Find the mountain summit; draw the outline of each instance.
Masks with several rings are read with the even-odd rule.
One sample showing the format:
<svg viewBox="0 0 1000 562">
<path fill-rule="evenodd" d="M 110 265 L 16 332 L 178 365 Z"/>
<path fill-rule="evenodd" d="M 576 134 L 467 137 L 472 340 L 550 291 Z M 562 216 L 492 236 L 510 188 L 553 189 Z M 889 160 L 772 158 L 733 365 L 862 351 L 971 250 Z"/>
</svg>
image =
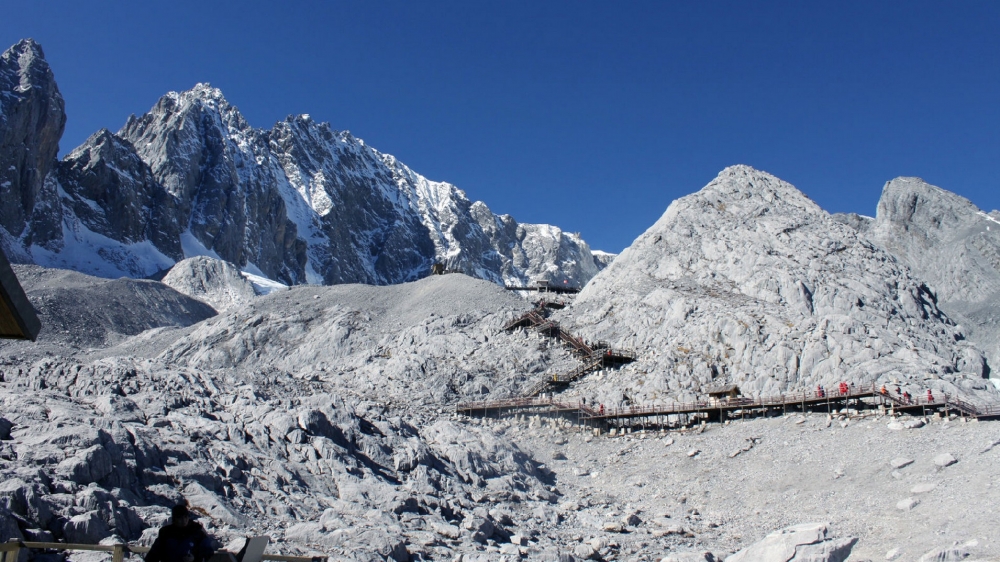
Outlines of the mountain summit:
<svg viewBox="0 0 1000 562">
<path fill-rule="evenodd" d="M 595 385 L 590 396 L 602 402 L 618 403 L 613 393 L 620 392 L 642 403 L 692 400 L 714 384 L 737 383 L 745 394 L 768 395 L 848 381 L 865 384 L 894 379 L 915 394 L 928 386 L 948 393 L 989 392 L 987 363 L 979 349 L 964 340 L 962 328 L 938 308 L 936 294 L 893 256 L 863 234 L 829 215 L 793 186 L 769 174 L 743 165 L 727 168 L 700 191 L 674 201 L 658 221 L 590 282 L 565 315 L 588 338 L 643 350 L 636 365 Z"/>
<path fill-rule="evenodd" d="M 1 184 L 3 244 L 14 259 L 110 277 L 155 275 L 186 258 L 202 255 L 229 261 L 244 271 L 288 284 L 397 283 L 425 276 L 434 263 L 493 282 L 520 285 L 539 280 L 582 286 L 607 263 L 606 256 L 596 258 L 580 237 L 548 225 L 519 224 L 509 215 L 496 215 L 482 202 L 472 202 L 452 184 L 428 180 L 391 156 L 375 150 L 346 131 L 338 131 L 305 115 L 290 116 L 267 130 L 253 128 L 219 89 L 201 83 L 187 91 L 166 93 L 144 116 L 131 116 L 117 133 L 101 130 L 57 163 L 54 158 L 65 118 L 61 97 L 38 45 L 26 40 L 8 50 L 0 61 L 0 87 L 15 103 L 3 103 L 1 165 L 11 177 Z"/>
</svg>

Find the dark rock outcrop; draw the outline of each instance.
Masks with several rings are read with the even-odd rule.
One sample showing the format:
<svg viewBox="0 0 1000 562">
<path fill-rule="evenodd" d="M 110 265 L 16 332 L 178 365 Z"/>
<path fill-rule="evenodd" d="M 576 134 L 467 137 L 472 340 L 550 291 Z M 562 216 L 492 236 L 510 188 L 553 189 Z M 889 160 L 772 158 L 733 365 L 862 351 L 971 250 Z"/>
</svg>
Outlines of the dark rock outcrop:
<svg viewBox="0 0 1000 562">
<path fill-rule="evenodd" d="M 65 124 L 64 102 L 56 84 L 52 71 L 45 59 L 40 45 L 30 39 L 21 41 L 0 55 L 0 224 L 11 236 L 16 238 L 26 234 L 34 209 L 42 191 L 46 176 L 54 163 Z"/>
<path fill-rule="evenodd" d="M 160 251 L 172 259 L 183 259 L 176 199 L 154 179 L 149 168 L 138 156 L 129 143 L 105 129 L 96 133 L 59 163 L 55 171 L 56 178 L 65 193 L 62 202 L 66 209 L 91 231 L 125 244 L 135 244 L 148 240 Z"/>
</svg>

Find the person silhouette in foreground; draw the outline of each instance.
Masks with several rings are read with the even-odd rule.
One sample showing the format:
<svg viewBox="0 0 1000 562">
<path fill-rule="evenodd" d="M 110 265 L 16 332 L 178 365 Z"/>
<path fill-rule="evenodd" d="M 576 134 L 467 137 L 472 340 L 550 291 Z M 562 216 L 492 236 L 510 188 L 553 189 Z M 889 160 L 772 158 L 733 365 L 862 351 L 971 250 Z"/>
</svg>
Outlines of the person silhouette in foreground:
<svg viewBox="0 0 1000 562">
<path fill-rule="evenodd" d="M 186 504 L 179 504 L 172 508 L 172 518 L 170 524 L 161 527 L 157 537 L 145 558 L 145 562 L 205 562 L 213 553 L 212 542 L 200 523 L 191 520 L 191 516 Z"/>
</svg>

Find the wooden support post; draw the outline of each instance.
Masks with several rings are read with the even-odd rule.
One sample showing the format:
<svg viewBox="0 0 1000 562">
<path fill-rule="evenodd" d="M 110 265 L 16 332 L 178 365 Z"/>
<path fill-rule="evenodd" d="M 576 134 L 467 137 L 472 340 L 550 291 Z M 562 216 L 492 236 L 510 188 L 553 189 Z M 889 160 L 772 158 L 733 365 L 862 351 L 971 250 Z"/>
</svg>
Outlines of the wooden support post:
<svg viewBox="0 0 1000 562">
<path fill-rule="evenodd" d="M 17 562 L 21 545 L 21 541 L 14 539 L 3 545 L 3 562 Z"/>
<path fill-rule="evenodd" d="M 114 548 L 112 556 L 112 562 L 123 562 L 125 553 L 125 545 L 120 543 L 114 545 L 113 544 Z"/>
</svg>

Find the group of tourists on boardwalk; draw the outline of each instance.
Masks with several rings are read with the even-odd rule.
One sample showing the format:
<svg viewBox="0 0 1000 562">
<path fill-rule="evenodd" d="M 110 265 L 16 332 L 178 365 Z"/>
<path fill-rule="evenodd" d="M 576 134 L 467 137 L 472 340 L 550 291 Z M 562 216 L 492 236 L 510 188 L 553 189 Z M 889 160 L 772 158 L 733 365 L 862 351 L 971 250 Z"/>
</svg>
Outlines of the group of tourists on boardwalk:
<svg viewBox="0 0 1000 562">
<path fill-rule="evenodd" d="M 895 388 L 895 395 L 900 397 L 905 404 L 914 404 L 914 400 L 911 394 L 907 391 L 902 391 L 898 384 Z M 927 404 L 933 404 L 935 400 L 933 393 L 931 389 L 927 389 L 926 400 Z M 889 391 L 883 383 L 878 393 L 884 396 L 889 396 Z"/>
<path fill-rule="evenodd" d="M 830 396 L 848 396 L 854 393 L 855 387 L 853 381 L 849 384 L 843 381 L 838 384 L 838 394 Z M 820 398 L 827 397 L 827 393 L 823 385 L 817 385 L 816 396 Z"/>
</svg>

